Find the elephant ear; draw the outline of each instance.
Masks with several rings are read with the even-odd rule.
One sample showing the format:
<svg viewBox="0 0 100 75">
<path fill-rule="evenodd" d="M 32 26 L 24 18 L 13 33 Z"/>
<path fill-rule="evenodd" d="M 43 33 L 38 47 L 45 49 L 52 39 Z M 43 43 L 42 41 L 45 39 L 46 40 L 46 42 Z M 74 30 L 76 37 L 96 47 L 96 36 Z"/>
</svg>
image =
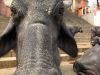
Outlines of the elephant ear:
<svg viewBox="0 0 100 75">
<path fill-rule="evenodd" d="M 16 35 L 16 29 L 12 21 L 12 18 L 11 18 L 8 25 L 0 37 L 0 57 L 4 55 L 10 51 L 10 50 L 15 48 L 16 46 L 16 37 L 17 33 Z"/>
<path fill-rule="evenodd" d="M 58 37 L 58 47 L 64 51 L 65 52 L 72 57 L 76 57 L 78 53 L 78 50 L 77 45 L 75 40 L 69 31 L 64 23 L 63 22 L 60 26 L 60 33 Z"/>
</svg>

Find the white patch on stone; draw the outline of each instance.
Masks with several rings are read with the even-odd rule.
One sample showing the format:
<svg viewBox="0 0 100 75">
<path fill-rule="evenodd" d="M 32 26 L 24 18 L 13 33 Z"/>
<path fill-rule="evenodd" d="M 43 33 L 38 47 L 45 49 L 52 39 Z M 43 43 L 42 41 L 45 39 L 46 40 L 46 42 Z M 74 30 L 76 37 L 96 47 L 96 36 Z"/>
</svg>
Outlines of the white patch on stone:
<svg viewBox="0 0 100 75">
<path fill-rule="evenodd" d="M 4 4 L 8 7 L 10 7 L 13 0 L 3 0 Z"/>
<path fill-rule="evenodd" d="M 64 7 L 67 8 L 71 6 L 72 4 L 72 0 L 63 0 Z"/>
</svg>

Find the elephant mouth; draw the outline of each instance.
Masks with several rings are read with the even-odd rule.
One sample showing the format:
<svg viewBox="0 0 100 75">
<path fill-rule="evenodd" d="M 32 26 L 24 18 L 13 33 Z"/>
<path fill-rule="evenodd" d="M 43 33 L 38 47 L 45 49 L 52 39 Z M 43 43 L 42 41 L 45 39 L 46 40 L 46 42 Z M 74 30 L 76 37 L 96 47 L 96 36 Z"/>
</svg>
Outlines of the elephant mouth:
<svg viewBox="0 0 100 75">
<path fill-rule="evenodd" d="M 82 64 L 75 62 L 73 66 L 73 69 L 76 74 L 77 72 L 77 75 L 97 75 L 94 71 L 86 69 Z"/>
<path fill-rule="evenodd" d="M 83 33 L 82 29 L 80 32 Z"/>
<path fill-rule="evenodd" d="M 42 24 L 46 25 L 46 22 L 39 20 L 40 21 L 35 21 L 34 24 Z"/>
</svg>

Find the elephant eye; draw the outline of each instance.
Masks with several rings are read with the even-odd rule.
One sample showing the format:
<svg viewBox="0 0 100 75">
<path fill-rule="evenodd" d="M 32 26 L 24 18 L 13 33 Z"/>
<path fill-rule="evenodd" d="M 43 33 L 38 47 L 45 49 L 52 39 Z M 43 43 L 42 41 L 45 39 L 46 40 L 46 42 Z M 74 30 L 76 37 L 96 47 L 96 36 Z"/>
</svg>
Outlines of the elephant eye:
<svg viewBox="0 0 100 75">
<path fill-rule="evenodd" d="M 65 8 L 59 8 L 59 14 L 62 15 L 63 15 L 64 9 Z"/>
<path fill-rule="evenodd" d="M 11 10 L 12 14 L 16 14 L 17 12 L 17 10 L 13 7 L 11 7 Z"/>
<path fill-rule="evenodd" d="M 53 15 L 53 17 L 56 23 L 57 22 L 59 25 L 61 23 L 63 15 L 64 9 L 65 8 L 61 7 L 57 9 Z"/>
<path fill-rule="evenodd" d="M 23 13 L 22 13 L 14 7 L 9 8 L 11 9 L 12 14 L 11 14 L 13 18 L 13 22 L 18 25 L 19 22 L 20 24 L 20 22 L 23 18 L 24 17 Z"/>
</svg>

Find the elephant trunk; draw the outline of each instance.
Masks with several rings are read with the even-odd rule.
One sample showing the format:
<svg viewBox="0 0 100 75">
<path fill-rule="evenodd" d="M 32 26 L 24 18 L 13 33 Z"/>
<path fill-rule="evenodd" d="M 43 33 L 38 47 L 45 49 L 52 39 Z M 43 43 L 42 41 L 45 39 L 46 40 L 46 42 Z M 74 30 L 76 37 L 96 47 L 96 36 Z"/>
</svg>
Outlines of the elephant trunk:
<svg viewBox="0 0 100 75">
<path fill-rule="evenodd" d="M 51 40 L 52 36 L 49 34 L 52 33 L 48 30 L 50 30 L 48 26 L 44 25 L 45 24 L 35 23 L 37 24 L 32 24 L 28 26 L 25 30 L 24 37 L 20 39 L 21 36 L 19 35 L 18 41 L 18 45 L 20 49 L 18 49 L 18 54 L 17 52 L 18 60 L 18 68 L 14 75 L 18 75 L 16 74 L 21 75 L 23 75 L 21 72 L 24 72 L 24 75 L 55 75 L 59 75 L 58 70 L 57 72 L 57 67 L 55 63 L 55 61 L 53 56 L 52 43 L 51 45 L 52 41 L 52 38 Z M 21 70 L 20 74 L 18 72 L 18 70 Z M 39 73 L 43 73 L 44 74 L 39 74 Z M 51 72 L 53 71 L 55 70 L 55 72 Z M 19 42 L 24 41 L 21 43 Z M 28 74 L 29 73 L 31 74 Z"/>
</svg>

